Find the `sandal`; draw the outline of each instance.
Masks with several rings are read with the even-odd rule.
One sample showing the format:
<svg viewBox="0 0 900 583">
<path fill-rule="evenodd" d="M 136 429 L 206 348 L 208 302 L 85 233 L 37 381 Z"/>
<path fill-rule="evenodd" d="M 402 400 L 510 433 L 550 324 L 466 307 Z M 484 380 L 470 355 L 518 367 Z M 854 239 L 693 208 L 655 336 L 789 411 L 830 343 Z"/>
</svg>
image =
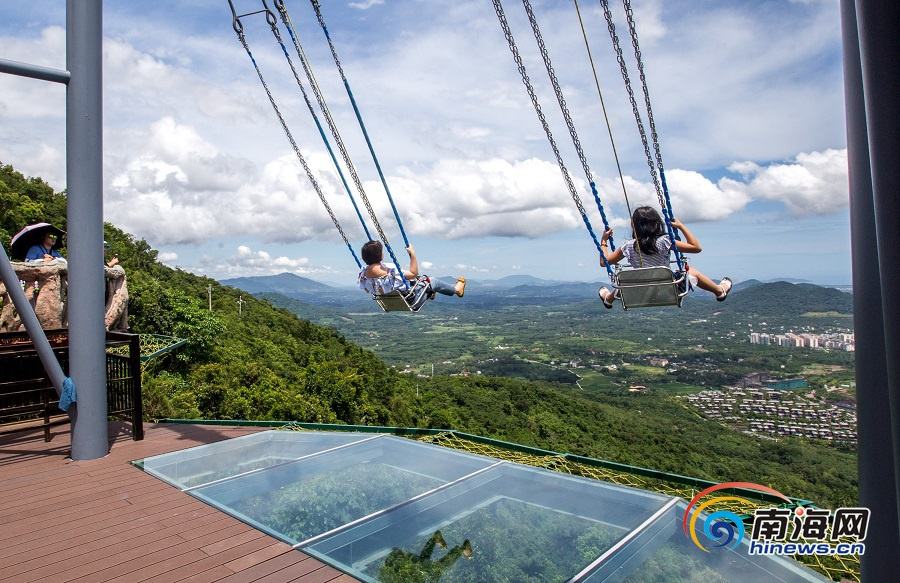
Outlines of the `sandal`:
<svg viewBox="0 0 900 583">
<path fill-rule="evenodd" d="M 615 298 L 615 293 L 611 292 L 605 287 L 599 287 L 598 294 L 604 306 L 608 309 L 613 309 L 613 302 Z M 605 296 L 603 291 L 607 292 Z"/>
<path fill-rule="evenodd" d="M 716 296 L 716 300 L 720 302 L 725 301 L 733 287 L 732 280 L 728 277 L 724 277 L 721 281 L 719 285 L 724 290 L 721 294 Z"/>
<path fill-rule="evenodd" d="M 457 283 L 461 283 L 462 285 L 461 289 L 457 294 L 458 297 L 463 297 L 465 292 L 466 281 L 466 277 L 461 276 L 457 278 Z"/>
</svg>

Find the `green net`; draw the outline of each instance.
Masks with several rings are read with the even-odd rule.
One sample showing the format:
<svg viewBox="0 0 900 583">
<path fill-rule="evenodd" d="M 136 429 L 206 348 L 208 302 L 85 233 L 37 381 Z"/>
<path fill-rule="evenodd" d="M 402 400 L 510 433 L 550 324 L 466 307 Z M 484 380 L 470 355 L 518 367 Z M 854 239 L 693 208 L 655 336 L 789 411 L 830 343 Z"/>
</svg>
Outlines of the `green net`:
<svg viewBox="0 0 900 583">
<path fill-rule="evenodd" d="M 645 476 L 639 473 L 627 471 L 627 467 L 611 468 L 575 461 L 563 455 L 550 452 L 544 455 L 536 452 L 523 451 L 512 444 L 508 447 L 503 447 L 502 442 L 483 443 L 451 431 L 411 436 L 405 433 L 409 431 L 396 428 L 381 428 L 389 432 L 393 430 L 400 435 L 419 441 L 470 453 L 572 475 L 660 493 L 690 501 L 701 490 L 674 479 L 670 480 Z M 860 560 L 858 555 L 832 556 L 820 555 L 804 556 L 796 555 L 792 557 L 834 581 L 860 582 Z M 707 512 L 728 510 L 744 518 L 746 527 L 757 509 L 772 508 L 774 503 L 731 494 L 726 499 L 719 492 L 698 500 L 699 505 L 710 499 L 722 498 L 722 502 L 714 503 L 706 508 Z M 288 430 L 305 431 L 313 428 L 290 423 L 281 428 Z M 795 541 L 791 535 L 793 525 L 789 522 L 788 539 L 795 543 L 814 542 L 799 537 Z M 780 506 L 794 508 L 796 504 Z M 316 429 L 327 429 L 322 425 Z M 371 431 L 376 428 L 364 428 Z M 838 542 L 854 542 L 849 540 Z"/>
<path fill-rule="evenodd" d="M 700 490 L 679 483 L 650 478 L 619 470 L 597 467 L 572 461 L 560 455 L 539 455 L 507 449 L 466 439 L 452 432 L 445 432 L 434 435 L 418 436 L 417 440 L 471 453 L 573 475 L 656 492 L 681 498 L 689 502 Z M 860 561 L 858 555 L 838 556 L 811 555 L 792 557 L 835 581 L 860 581 Z M 772 503 L 740 497 L 740 501 L 730 500 L 707 507 L 708 512 L 728 510 L 749 520 L 756 509 L 773 507 Z M 700 502 L 722 495 L 715 493 L 708 498 L 703 498 Z M 801 537 L 797 542 L 805 542 Z"/>
</svg>

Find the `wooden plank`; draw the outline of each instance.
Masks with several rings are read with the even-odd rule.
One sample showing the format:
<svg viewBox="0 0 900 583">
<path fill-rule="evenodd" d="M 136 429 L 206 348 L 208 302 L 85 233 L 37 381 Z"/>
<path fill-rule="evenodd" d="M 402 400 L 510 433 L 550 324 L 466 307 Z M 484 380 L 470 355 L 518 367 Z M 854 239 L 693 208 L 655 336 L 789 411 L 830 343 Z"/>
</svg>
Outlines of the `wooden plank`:
<svg viewBox="0 0 900 583">
<path fill-rule="evenodd" d="M 202 426 L 146 426 L 144 442 L 131 442 L 128 424 L 112 424 L 115 433 L 110 454 L 99 460 L 73 462 L 65 458 L 69 449 L 68 431 L 53 431 L 51 443 L 44 442 L 41 428 L 0 436 L 0 564 L 0 579 L 21 582 L 153 582 L 256 581 L 263 583 L 285 583 L 289 581 L 324 582 L 342 578 L 339 583 L 355 580 L 190 496 L 129 464 L 133 460 L 257 432 L 261 428 Z"/>
</svg>

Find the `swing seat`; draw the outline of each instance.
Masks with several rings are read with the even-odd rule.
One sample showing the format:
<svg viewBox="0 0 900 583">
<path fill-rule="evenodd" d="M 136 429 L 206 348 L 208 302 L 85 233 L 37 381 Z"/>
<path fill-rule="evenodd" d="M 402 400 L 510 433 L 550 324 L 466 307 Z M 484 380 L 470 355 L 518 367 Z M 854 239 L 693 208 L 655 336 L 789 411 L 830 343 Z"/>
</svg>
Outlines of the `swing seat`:
<svg viewBox="0 0 900 583">
<path fill-rule="evenodd" d="M 685 273 L 673 271 L 666 267 L 651 267 L 622 270 L 617 273 L 613 285 L 617 291 L 624 309 L 635 308 L 672 306 L 681 307 L 682 302 L 689 290 Z"/>
<path fill-rule="evenodd" d="M 387 294 L 377 294 L 372 297 L 381 308 L 385 312 L 418 312 L 426 302 L 435 295 L 430 289 L 428 278 L 423 277 L 418 279 L 411 289 L 405 293 L 399 290 L 394 291 Z"/>
</svg>

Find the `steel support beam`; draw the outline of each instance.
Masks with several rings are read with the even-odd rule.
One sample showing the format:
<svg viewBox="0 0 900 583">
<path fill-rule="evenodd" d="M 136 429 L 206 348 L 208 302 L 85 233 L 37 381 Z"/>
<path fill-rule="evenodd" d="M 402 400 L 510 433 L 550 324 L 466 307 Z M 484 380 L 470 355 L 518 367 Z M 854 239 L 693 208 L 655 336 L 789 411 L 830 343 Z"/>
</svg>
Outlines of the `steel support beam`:
<svg viewBox="0 0 900 583">
<path fill-rule="evenodd" d="M 892 581 L 900 570 L 900 513 L 900 380 L 898 376 L 900 305 L 894 296 L 900 283 L 900 223 L 898 201 L 900 150 L 898 146 L 898 124 L 893 100 L 900 89 L 900 80 L 894 62 L 900 48 L 893 23 L 900 22 L 900 6 L 895 2 L 841 0 L 843 33 L 845 98 L 847 116 L 851 230 L 858 413 L 858 449 L 860 504 L 872 509 L 865 554 L 861 558 L 863 581 Z"/>
<path fill-rule="evenodd" d="M 62 394 L 65 375 L 53 351 L 31 304 L 26 297 L 20 285 L 20 281 L 11 264 L 5 249 L 0 244 L 0 278 L 3 282 L 24 326 L 36 350 L 47 375 L 58 395 Z"/>
<path fill-rule="evenodd" d="M 5 73 L 19 76 L 65 84 L 68 83 L 71 76 L 69 72 L 52 68 L 9 60 L 0 58 L 0 73 Z"/>
<path fill-rule="evenodd" d="M 76 460 L 96 459 L 108 454 L 108 437 L 104 317 L 102 127 L 102 0 L 67 0 L 66 63 L 71 75 L 67 88 L 66 109 L 67 213 L 67 245 L 69 256 L 68 290 L 69 338 L 69 372 L 77 387 L 77 417 L 72 430 L 72 458 Z"/>
</svg>

